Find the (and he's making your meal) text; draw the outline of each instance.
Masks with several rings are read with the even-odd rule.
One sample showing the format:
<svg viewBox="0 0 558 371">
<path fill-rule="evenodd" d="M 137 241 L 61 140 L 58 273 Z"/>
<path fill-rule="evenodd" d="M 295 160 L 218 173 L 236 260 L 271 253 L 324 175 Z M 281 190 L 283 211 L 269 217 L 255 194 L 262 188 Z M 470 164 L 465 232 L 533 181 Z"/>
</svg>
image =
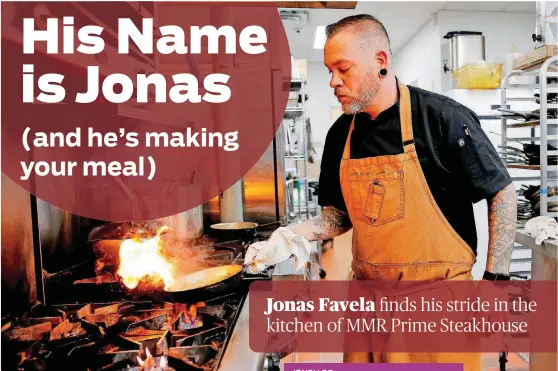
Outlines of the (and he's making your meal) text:
<svg viewBox="0 0 558 371">
<path fill-rule="evenodd" d="M 238 131 L 223 133 L 217 132 L 210 132 L 203 128 L 198 132 L 188 127 L 182 132 L 148 132 L 144 134 L 143 146 L 147 148 L 182 148 L 217 147 L 229 152 L 239 150 L 238 137 Z M 137 161 L 126 161 L 122 163 L 118 161 L 85 161 L 82 165 L 82 172 L 84 176 L 145 176 L 146 158 L 152 167 L 147 179 L 152 180 L 156 170 L 155 161 L 151 156 L 146 157 L 140 156 Z M 31 133 L 28 126 L 24 131 L 22 139 L 24 148 L 29 152 L 32 148 L 48 148 L 59 147 L 78 148 L 82 146 L 82 133 L 81 128 L 77 128 L 71 133 L 47 133 L 43 132 Z M 79 166 L 77 161 L 20 161 L 23 173 L 20 177 L 21 180 L 28 180 L 33 173 L 39 176 L 74 176 L 74 170 Z M 113 148 L 119 145 L 119 139 L 126 141 L 123 145 L 129 148 L 137 147 L 140 143 L 137 132 L 130 131 L 120 128 L 118 132 L 99 133 L 90 127 L 86 130 L 87 138 L 84 142 L 88 148 Z"/>
</svg>

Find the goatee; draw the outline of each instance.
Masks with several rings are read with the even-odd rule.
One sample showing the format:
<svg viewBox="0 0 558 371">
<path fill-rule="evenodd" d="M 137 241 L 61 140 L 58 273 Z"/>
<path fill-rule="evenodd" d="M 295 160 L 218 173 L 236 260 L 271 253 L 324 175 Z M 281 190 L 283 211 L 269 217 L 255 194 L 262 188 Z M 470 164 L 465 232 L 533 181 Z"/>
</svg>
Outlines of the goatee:
<svg viewBox="0 0 558 371">
<path fill-rule="evenodd" d="M 378 93 L 380 88 L 378 82 L 374 81 L 373 74 L 371 73 L 364 77 L 362 90 L 358 93 L 358 98 L 348 103 L 342 105 L 342 111 L 346 114 L 355 114 L 362 111 L 371 103 Z"/>
</svg>

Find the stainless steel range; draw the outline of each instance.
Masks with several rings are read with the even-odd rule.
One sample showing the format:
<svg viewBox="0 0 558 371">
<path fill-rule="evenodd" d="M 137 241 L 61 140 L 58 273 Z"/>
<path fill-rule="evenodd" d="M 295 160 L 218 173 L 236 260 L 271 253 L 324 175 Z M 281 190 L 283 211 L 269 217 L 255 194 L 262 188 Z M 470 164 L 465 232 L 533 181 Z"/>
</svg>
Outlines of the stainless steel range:
<svg viewBox="0 0 558 371">
<path fill-rule="evenodd" d="M 45 292 L 49 293 L 48 306 L 38 304 L 25 313 L 17 316 L 7 314 L 2 321 L 2 362 L 4 370 L 146 370 L 256 370 L 277 368 L 278 358 L 252 352 L 248 344 L 248 313 L 247 296 L 249 283 L 255 280 L 272 279 L 273 268 L 257 275 L 244 274 L 240 285 L 232 292 L 216 297 L 202 292 L 194 295 L 185 302 L 158 300 L 156 293 L 131 293 L 112 283 L 83 279 L 87 275 L 94 274 L 94 260 L 44 277 Z M 232 257 L 243 251 L 247 241 L 234 241 L 223 243 L 209 243 L 206 239 L 203 244 L 207 256 L 218 257 L 226 264 L 226 257 Z M 258 234 L 257 239 L 267 238 Z"/>
</svg>

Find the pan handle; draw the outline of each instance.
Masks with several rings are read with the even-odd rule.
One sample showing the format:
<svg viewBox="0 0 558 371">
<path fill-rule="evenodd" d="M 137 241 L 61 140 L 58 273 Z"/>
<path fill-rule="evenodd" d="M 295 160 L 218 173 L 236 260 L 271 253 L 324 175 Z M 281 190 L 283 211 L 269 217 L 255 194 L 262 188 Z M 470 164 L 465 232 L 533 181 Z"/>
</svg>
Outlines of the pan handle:
<svg viewBox="0 0 558 371">
<path fill-rule="evenodd" d="M 263 227 L 263 228 L 279 224 L 279 226 L 282 226 L 283 222 L 281 221 L 277 221 L 273 222 L 259 225 L 258 224 L 257 229 L 259 229 Z"/>
<path fill-rule="evenodd" d="M 230 264 L 233 265 L 239 264 L 238 263 L 241 259 L 241 257 L 242 253 L 239 253 L 233 260 Z"/>
</svg>

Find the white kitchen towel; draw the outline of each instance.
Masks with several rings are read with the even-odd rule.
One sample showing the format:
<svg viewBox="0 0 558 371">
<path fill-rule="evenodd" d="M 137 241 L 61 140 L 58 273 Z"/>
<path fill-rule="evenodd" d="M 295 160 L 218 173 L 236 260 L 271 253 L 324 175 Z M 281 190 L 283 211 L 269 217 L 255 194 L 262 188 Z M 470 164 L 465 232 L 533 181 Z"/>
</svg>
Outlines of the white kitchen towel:
<svg viewBox="0 0 558 371">
<path fill-rule="evenodd" d="M 305 238 L 292 232 L 288 228 L 282 227 L 274 231 L 268 240 L 255 243 L 249 246 L 246 253 L 244 261 L 245 271 L 252 274 L 260 272 L 271 266 L 285 261 L 294 255 L 297 272 L 309 261 L 312 247 L 309 241 Z"/>
<path fill-rule="evenodd" d="M 554 218 L 544 216 L 540 216 L 532 219 L 526 222 L 525 227 L 525 231 L 530 235 L 535 238 L 535 244 L 540 245 L 545 240 L 549 238 L 556 239 L 558 234 L 558 224 Z"/>
</svg>

